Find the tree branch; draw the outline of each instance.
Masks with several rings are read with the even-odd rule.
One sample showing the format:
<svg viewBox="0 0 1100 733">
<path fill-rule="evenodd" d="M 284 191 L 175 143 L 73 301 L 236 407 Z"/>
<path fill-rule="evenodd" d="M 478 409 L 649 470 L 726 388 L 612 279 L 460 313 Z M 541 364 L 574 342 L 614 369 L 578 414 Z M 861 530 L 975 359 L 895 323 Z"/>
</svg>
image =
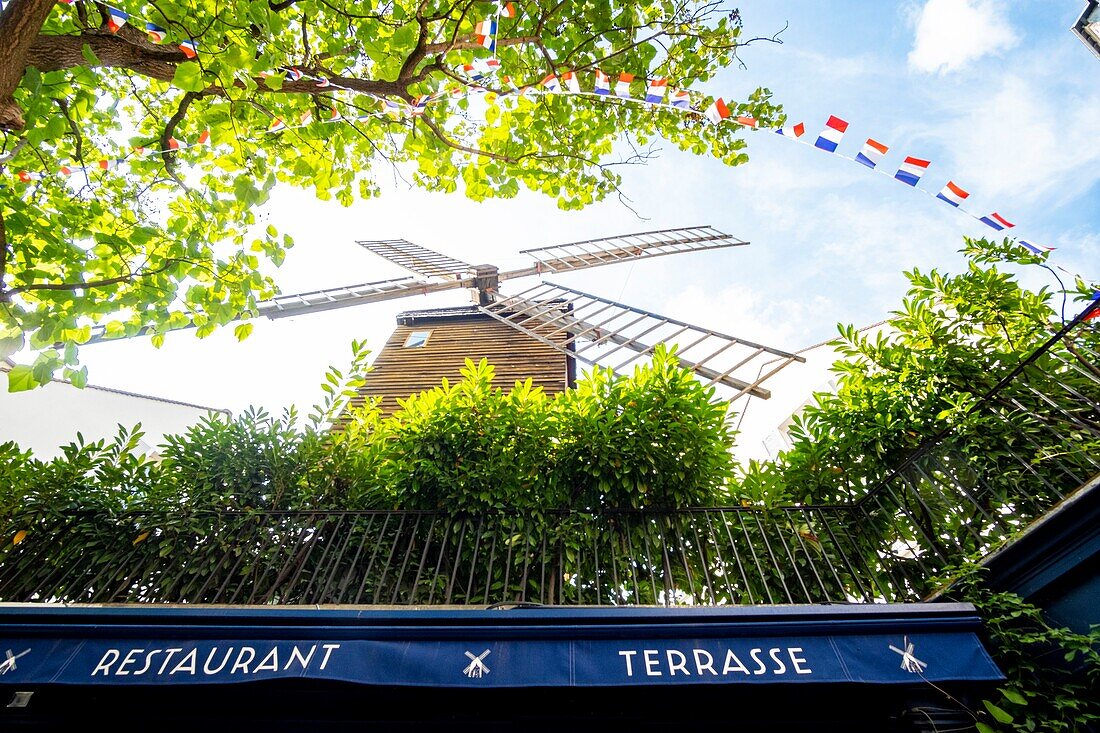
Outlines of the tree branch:
<svg viewBox="0 0 1100 733">
<path fill-rule="evenodd" d="M 170 258 L 160 267 L 150 270 L 97 280 L 89 281 L 81 281 L 73 283 L 48 283 L 36 285 L 32 284 L 14 288 L 6 292 L 7 297 L 24 292 L 45 290 L 58 291 L 97 288 L 145 278 L 162 273 L 177 264 L 188 261 L 182 258 Z"/>
<path fill-rule="evenodd" d="M 466 146 L 451 140 L 438 125 L 427 117 L 419 118 L 429 127 L 439 140 L 446 145 L 455 149 L 475 155 L 486 157 L 511 164 L 518 163 L 517 159 L 502 155 Z"/>
<path fill-rule="evenodd" d="M 27 143 L 27 137 L 20 137 L 10 151 L 0 156 L 0 166 L 4 165 L 16 157 L 20 151 Z"/>
<path fill-rule="evenodd" d="M 20 82 L 27 64 L 28 53 L 39 36 L 39 32 L 55 5 L 55 0 L 13 0 L 0 15 L 0 130 L 13 131 L 22 130 L 25 125 L 22 110 L 14 99 L 14 93 Z"/>
<path fill-rule="evenodd" d="M 175 151 L 171 149 L 169 142 L 177 126 L 184 118 L 191 103 L 200 97 L 199 93 L 187 92 L 182 97 L 176 111 L 169 119 L 166 124 L 159 141 L 165 168 L 170 175 L 183 187 L 182 181 L 179 181 L 175 171 Z"/>
</svg>

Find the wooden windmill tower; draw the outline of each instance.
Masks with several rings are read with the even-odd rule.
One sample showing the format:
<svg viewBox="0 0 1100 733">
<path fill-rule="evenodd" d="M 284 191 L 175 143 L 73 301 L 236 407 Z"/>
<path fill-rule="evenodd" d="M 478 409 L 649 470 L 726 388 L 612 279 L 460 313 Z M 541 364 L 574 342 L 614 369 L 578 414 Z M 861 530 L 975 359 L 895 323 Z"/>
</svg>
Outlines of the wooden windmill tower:
<svg viewBox="0 0 1100 733">
<path fill-rule="evenodd" d="M 518 380 L 528 378 L 551 394 L 567 389 L 575 378 L 577 362 L 628 372 L 648 358 L 659 343 L 678 346 L 679 362 L 731 402 L 743 397 L 769 398 L 770 392 L 761 385 L 782 368 L 803 357 L 547 281 L 513 295 L 503 294 L 498 287 L 505 280 L 548 275 L 668 255 L 747 245 L 745 241 L 704 226 L 623 235 L 520 251 L 532 260 L 530 266 L 504 271 L 491 264 L 473 265 L 403 240 L 359 241 L 365 249 L 411 272 L 411 276 L 282 296 L 258 303 L 258 315 L 276 319 L 455 289 L 468 289 L 473 299 L 469 305 L 399 313 L 397 327 L 373 363 L 368 385 L 362 390 L 362 398 L 379 398 L 384 413 L 396 410 L 397 400 L 441 384 L 443 377 L 456 382 L 465 359 L 487 359 L 496 369 L 496 384 L 507 390 Z"/>
</svg>

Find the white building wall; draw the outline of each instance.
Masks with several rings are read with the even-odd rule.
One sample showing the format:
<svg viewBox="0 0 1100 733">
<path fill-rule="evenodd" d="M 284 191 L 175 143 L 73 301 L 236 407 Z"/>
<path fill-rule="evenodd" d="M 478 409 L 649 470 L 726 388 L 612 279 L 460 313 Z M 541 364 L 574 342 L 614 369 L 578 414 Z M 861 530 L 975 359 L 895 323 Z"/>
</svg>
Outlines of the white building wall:
<svg viewBox="0 0 1100 733">
<path fill-rule="evenodd" d="M 129 429 L 140 423 L 143 434 L 141 449 L 148 453 L 154 453 L 165 435 L 182 432 L 211 412 L 229 415 L 228 411 L 166 400 L 88 385 L 81 390 L 64 381 L 56 381 L 35 389 L 12 393 L 7 391 L 7 364 L 0 365 L 0 443 L 14 440 L 22 449 L 31 449 L 36 457 L 45 459 L 60 455 L 62 446 L 75 441 L 78 431 L 88 443 L 117 435 L 119 424 Z"/>
<path fill-rule="evenodd" d="M 793 418 L 812 402 L 814 392 L 831 392 L 836 389 L 835 375 L 831 370 L 832 365 L 842 357 L 829 344 L 818 344 L 801 350 L 796 353 L 806 359 L 806 363 L 791 363 L 763 384 L 773 394 L 768 400 L 754 399 L 748 401 L 735 423 L 740 431 L 734 453 L 741 461 L 770 459 L 791 446 L 787 433 Z M 886 327 L 881 323 L 859 329 L 863 334 L 872 336 Z M 765 365 L 762 369 L 767 370 L 771 366 Z"/>
</svg>

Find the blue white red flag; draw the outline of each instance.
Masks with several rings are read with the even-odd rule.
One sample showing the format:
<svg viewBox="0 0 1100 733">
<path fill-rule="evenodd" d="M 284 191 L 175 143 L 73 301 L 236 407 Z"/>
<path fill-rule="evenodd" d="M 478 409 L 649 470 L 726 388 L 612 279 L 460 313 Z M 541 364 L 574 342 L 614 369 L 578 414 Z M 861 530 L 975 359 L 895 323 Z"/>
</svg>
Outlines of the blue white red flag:
<svg viewBox="0 0 1100 733">
<path fill-rule="evenodd" d="M 911 186 L 915 186 L 926 171 L 931 162 L 929 161 L 910 156 L 906 157 L 894 176 L 898 180 Z"/>
<path fill-rule="evenodd" d="M 776 129 L 776 133 L 787 137 L 798 138 L 805 134 L 805 124 L 800 122 L 792 126 L 787 126 Z"/>
<path fill-rule="evenodd" d="M 948 181 L 937 195 L 936 198 L 944 201 L 953 206 L 957 207 L 969 196 L 969 192 L 962 189 L 952 181 Z"/>
<path fill-rule="evenodd" d="M 146 32 L 150 40 L 155 43 L 160 43 L 164 41 L 167 35 L 167 29 L 150 22 L 146 22 L 145 26 Z"/>
<path fill-rule="evenodd" d="M 835 152 L 848 126 L 847 122 L 835 116 L 830 116 L 823 131 L 819 135 L 815 143 L 815 147 L 831 153 Z"/>
<path fill-rule="evenodd" d="M 549 93 L 557 93 L 561 91 L 560 83 L 556 75 L 552 74 L 548 74 L 540 83 Z"/>
<path fill-rule="evenodd" d="M 667 88 L 667 79 L 655 79 L 649 82 L 645 101 L 649 103 L 659 103 L 663 101 Z"/>
<path fill-rule="evenodd" d="M 470 63 L 463 66 L 463 70 L 471 80 L 478 81 L 484 78 L 484 74 L 482 72 L 475 64 Z"/>
<path fill-rule="evenodd" d="M 119 161 L 115 159 L 102 159 L 97 162 L 98 167 L 102 170 L 109 170 L 117 167 Z"/>
<path fill-rule="evenodd" d="M 286 125 L 284 121 L 280 118 L 275 118 L 270 124 L 266 132 L 273 132 L 282 130 L 286 129 Z"/>
<path fill-rule="evenodd" d="M 210 131 L 207 129 L 200 134 L 195 143 L 195 145 L 204 145 L 209 141 L 210 137 Z"/>
<path fill-rule="evenodd" d="M 18 177 L 21 182 L 27 183 L 39 180 L 42 178 L 41 174 L 24 170 L 18 173 Z"/>
<path fill-rule="evenodd" d="M 501 5 L 500 9 L 500 13 L 501 17 L 505 17 L 510 18 L 516 16 L 516 10 L 515 6 L 513 2 L 508 2 Z"/>
<path fill-rule="evenodd" d="M 575 72 L 571 71 L 565 73 L 561 76 L 561 80 L 565 83 L 568 92 L 573 93 L 579 93 L 581 90 L 578 77 Z"/>
<path fill-rule="evenodd" d="M 987 216 L 981 217 L 980 221 L 998 231 L 1014 227 L 1015 225 L 1009 222 L 996 212 L 993 212 Z"/>
<path fill-rule="evenodd" d="M 618 77 L 615 87 L 615 95 L 621 97 L 631 97 L 630 86 L 634 79 L 634 75 L 625 72 L 621 72 Z"/>
<path fill-rule="evenodd" d="M 494 73 L 498 71 L 501 67 L 501 63 L 499 59 L 494 58 L 490 58 L 483 62 L 484 67 L 488 73 Z"/>
<path fill-rule="evenodd" d="M 107 23 L 109 30 L 113 33 L 117 33 L 126 23 L 130 16 L 126 13 L 116 8 L 108 6 L 108 19 Z"/>
<path fill-rule="evenodd" d="M 313 114 L 312 110 L 307 110 L 303 112 L 299 119 L 299 125 L 306 125 L 310 123 L 313 118 Z"/>
<path fill-rule="evenodd" d="M 706 118 L 716 124 L 729 117 L 730 113 L 723 99 L 718 97 L 704 112 Z"/>
<path fill-rule="evenodd" d="M 331 82 L 328 78 L 324 77 L 318 77 L 315 81 L 316 86 L 320 88 L 325 88 L 331 86 Z"/>
<path fill-rule="evenodd" d="M 734 119 L 740 125 L 753 128 L 758 128 L 758 123 L 756 119 L 750 116 L 739 116 Z"/>
<path fill-rule="evenodd" d="M 287 67 L 286 72 L 286 78 L 292 81 L 296 81 L 300 80 L 303 76 L 303 72 L 297 67 Z"/>
<path fill-rule="evenodd" d="M 1043 254 L 1054 250 L 1054 248 L 1052 247 L 1040 245 L 1036 245 L 1025 240 L 1018 240 L 1019 244 L 1027 249 L 1034 254 Z"/>
<path fill-rule="evenodd" d="M 195 58 L 197 55 L 197 43 L 194 41 L 190 39 L 183 41 L 179 44 L 179 48 L 187 58 Z"/>
<path fill-rule="evenodd" d="M 690 96 L 688 91 L 684 90 L 674 90 L 671 96 L 671 103 L 673 107 L 684 109 L 688 109 L 690 105 Z"/>
<path fill-rule="evenodd" d="M 597 95 L 610 95 L 611 91 L 610 86 L 610 77 L 599 69 L 595 69 L 595 79 L 594 90 Z"/>
<path fill-rule="evenodd" d="M 480 45 L 495 53 L 495 45 L 496 43 L 494 35 L 477 35 L 475 40 Z"/>
<path fill-rule="evenodd" d="M 171 151 L 178 150 L 181 146 L 180 141 L 173 137 L 169 137 L 167 140 L 167 149 Z"/>
<path fill-rule="evenodd" d="M 863 147 L 856 157 L 856 161 L 870 168 L 874 169 L 883 159 L 889 149 L 887 146 L 873 139 L 868 138 Z"/>
<path fill-rule="evenodd" d="M 482 36 L 495 36 L 497 31 L 497 22 L 493 19 L 488 19 L 480 22 L 475 25 L 475 34 Z"/>
</svg>

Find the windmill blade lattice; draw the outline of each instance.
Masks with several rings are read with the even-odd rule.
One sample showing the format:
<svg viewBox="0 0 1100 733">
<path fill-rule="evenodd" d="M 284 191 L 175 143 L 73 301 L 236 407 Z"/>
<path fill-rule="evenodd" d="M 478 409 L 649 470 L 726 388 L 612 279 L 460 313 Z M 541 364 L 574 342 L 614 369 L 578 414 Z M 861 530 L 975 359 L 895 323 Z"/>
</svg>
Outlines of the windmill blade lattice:
<svg viewBox="0 0 1100 733">
<path fill-rule="evenodd" d="M 707 226 L 697 226 L 622 235 L 524 250 L 520 252 L 531 257 L 537 262 L 533 267 L 500 273 L 500 280 L 545 273 L 557 273 L 654 257 L 659 256 L 745 245 L 750 243 Z"/>
<path fill-rule="evenodd" d="M 471 265 L 455 258 L 431 250 L 403 239 L 390 240 L 358 241 L 357 243 L 369 251 L 413 273 L 428 278 L 459 279 L 473 269 Z"/>
<path fill-rule="evenodd" d="M 259 315 L 274 319 L 348 307 L 403 297 L 459 288 L 463 284 L 460 280 L 430 283 L 408 277 L 279 296 L 257 303 L 257 310 Z"/>
<path fill-rule="evenodd" d="M 804 357 L 569 288 L 545 282 L 514 296 L 494 295 L 493 302 L 480 308 L 483 312 L 586 364 L 607 366 L 620 373 L 646 361 L 660 342 L 675 346 L 681 365 L 693 371 L 709 385 L 721 386 L 734 392 L 726 399 L 733 401 L 746 394 L 767 399 L 771 392 L 760 385 L 791 362 L 805 362 Z"/>
</svg>

